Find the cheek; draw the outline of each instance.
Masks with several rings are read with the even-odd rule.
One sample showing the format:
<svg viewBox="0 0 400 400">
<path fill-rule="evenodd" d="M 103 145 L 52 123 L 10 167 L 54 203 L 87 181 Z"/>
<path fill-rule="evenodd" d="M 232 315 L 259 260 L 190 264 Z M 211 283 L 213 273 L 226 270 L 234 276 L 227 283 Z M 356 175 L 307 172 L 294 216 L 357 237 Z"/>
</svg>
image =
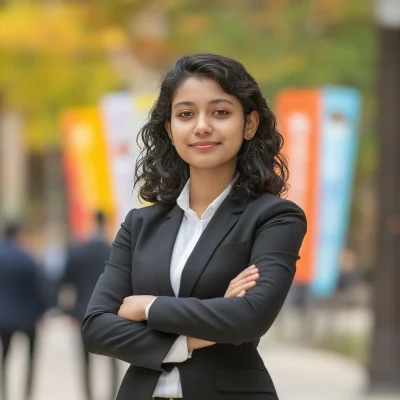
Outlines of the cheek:
<svg viewBox="0 0 400 400">
<path fill-rule="evenodd" d="M 244 121 L 236 116 L 233 120 L 222 121 L 221 125 L 218 128 L 223 134 L 225 140 L 225 144 L 231 149 L 239 150 L 243 142 L 244 138 Z"/>
<path fill-rule="evenodd" d="M 180 157 L 181 158 L 186 162 L 190 161 L 189 160 L 189 156 L 188 152 L 189 150 L 184 139 L 174 134 L 174 146 L 176 151 Z"/>
<path fill-rule="evenodd" d="M 184 150 L 186 146 L 186 142 L 188 134 L 187 133 L 187 129 L 183 129 L 186 128 L 180 125 L 182 124 L 172 122 L 171 124 L 172 138 L 174 145 L 176 149 L 179 154 Z"/>
<path fill-rule="evenodd" d="M 241 133 L 236 135 L 235 136 L 231 141 L 231 147 L 236 148 L 234 149 L 238 152 L 240 149 L 242 145 L 244 140 L 244 137 Z"/>
<path fill-rule="evenodd" d="M 181 144 L 177 144 L 176 143 L 175 148 L 177 152 L 180 157 L 181 158 L 186 162 L 188 162 L 188 151 L 187 147 Z"/>
<path fill-rule="evenodd" d="M 190 129 L 187 123 L 187 121 L 185 124 L 177 122 L 172 122 L 171 125 L 171 130 L 173 139 L 175 144 L 181 146 L 185 143 L 190 135 Z"/>
<path fill-rule="evenodd" d="M 243 143 L 244 139 L 241 133 L 235 132 L 235 134 L 230 135 L 226 137 L 224 144 L 225 147 L 228 153 L 229 152 L 231 156 L 232 155 L 237 154 L 239 151 Z"/>
</svg>

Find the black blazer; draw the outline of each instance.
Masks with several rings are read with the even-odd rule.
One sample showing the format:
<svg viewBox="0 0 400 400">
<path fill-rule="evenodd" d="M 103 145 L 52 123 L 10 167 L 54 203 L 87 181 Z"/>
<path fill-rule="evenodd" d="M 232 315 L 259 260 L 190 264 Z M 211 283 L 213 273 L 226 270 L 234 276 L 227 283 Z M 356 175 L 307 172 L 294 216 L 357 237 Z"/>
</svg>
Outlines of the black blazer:
<svg viewBox="0 0 400 400">
<path fill-rule="evenodd" d="M 15 244 L 9 241 L 0 244 L 0 331 L 3 332 L 17 331 L 18 330 L 29 333 L 34 332 L 38 321 L 43 315 L 49 306 L 49 294 L 48 289 L 49 285 L 43 270 L 27 252 Z"/>
<path fill-rule="evenodd" d="M 228 198 L 223 202 L 203 233 L 187 262 L 182 274 L 179 297 L 175 297 L 170 280 L 170 262 L 175 241 L 184 213 L 177 205 L 168 208 L 158 205 L 130 211 L 117 234 L 107 266 L 95 289 L 82 325 L 83 340 L 88 351 L 120 359 L 131 364 L 122 383 L 117 400 L 150 400 L 161 373 L 177 366 L 180 373 L 184 400 L 278 400 L 273 383 L 257 350 L 259 339 L 268 331 L 280 310 L 293 280 L 298 253 L 306 230 L 306 219 L 302 210 L 292 202 L 268 194 L 264 194 L 255 199 L 236 202 Z M 179 334 L 217 342 L 214 346 L 194 351 L 192 357 L 183 363 L 171 364 L 162 362 Z M 125 297 L 144 294 L 159 296 L 151 307 L 148 321 L 139 323 L 118 317 L 117 312 Z M 261 273 L 256 285 L 242 298 L 222 298 L 231 280 L 254 262 Z"/>
</svg>

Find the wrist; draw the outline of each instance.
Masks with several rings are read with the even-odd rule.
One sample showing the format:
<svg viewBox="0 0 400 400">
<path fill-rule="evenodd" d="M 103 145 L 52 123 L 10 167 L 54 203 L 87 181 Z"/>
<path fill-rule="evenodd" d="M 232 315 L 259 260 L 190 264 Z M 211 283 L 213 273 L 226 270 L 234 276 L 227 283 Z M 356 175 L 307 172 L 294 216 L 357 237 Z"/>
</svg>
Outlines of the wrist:
<svg viewBox="0 0 400 400">
<path fill-rule="evenodd" d="M 191 337 L 188 337 L 187 340 L 188 350 L 191 351 L 196 350 L 214 345 L 217 343 Z"/>
<path fill-rule="evenodd" d="M 192 337 L 188 337 L 187 339 L 188 351 L 191 352 L 200 348 L 200 344 L 198 339 Z"/>
<path fill-rule="evenodd" d="M 187 345 L 188 351 L 192 351 L 194 350 L 193 346 L 193 342 L 191 337 L 187 337 Z"/>
</svg>

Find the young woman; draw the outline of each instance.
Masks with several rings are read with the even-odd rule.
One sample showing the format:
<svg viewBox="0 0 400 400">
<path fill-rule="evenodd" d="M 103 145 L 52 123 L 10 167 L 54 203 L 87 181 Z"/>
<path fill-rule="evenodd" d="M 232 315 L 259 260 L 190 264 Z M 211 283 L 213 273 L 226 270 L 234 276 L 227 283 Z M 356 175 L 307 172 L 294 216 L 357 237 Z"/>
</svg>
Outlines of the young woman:
<svg viewBox="0 0 400 400">
<path fill-rule="evenodd" d="M 267 105 L 255 80 L 239 62 L 222 56 L 198 54 L 180 58 L 162 82 L 160 95 L 153 108 L 149 122 L 140 130 L 144 147 L 136 169 L 136 184 L 140 184 L 140 196 L 155 205 L 129 212 L 116 237 L 109 261 L 95 289 L 82 326 L 83 340 L 88 351 L 120 359 L 130 364 L 118 394 L 117 400 L 149 400 L 153 398 L 196 400 L 278 400 L 273 383 L 257 350 L 259 339 L 268 331 L 280 310 L 293 280 L 300 247 L 306 231 L 306 217 L 297 205 L 279 197 L 286 191 L 287 166 L 281 152 L 283 139 L 276 129 L 275 117 Z"/>
</svg>

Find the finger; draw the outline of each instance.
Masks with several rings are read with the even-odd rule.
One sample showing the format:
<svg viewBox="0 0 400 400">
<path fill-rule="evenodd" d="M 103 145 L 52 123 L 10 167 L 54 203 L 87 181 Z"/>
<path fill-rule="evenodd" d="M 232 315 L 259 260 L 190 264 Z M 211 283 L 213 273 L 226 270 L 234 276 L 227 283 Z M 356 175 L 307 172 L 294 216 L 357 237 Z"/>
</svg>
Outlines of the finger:
<svg viewBox="0 0 400 400">
<path fill-rule="evenodd" d="M 234 289 L 242 285 L 248 281 L 253 280 L 259 279 L 258 268 L 253 265 L 247 268 L 234 279 L 230 282 L 229 286 L 225 295 L 225 297 L 230 297 L 232 289 Z"/>
<path fill-rule="evenodd" d="M 231 290 L 241 286 L 249 282 L 258 280 L 260 276 L 257 272 L 256 274 L 255 274 L 245 277 L 242 279 L 236 282 L 231 284 L 229 289 Z"/>
<path fill-rule="evenodd" d="M 247 291 L 243 290 L 235 297 L 242 297 L 247 293 L 245 292 Z"/>
<path fill-rule="evenodd" d="M 229 292 L 226 297 L 235 297 L 244 290 L 246 291 L 250 289 L 256 285 L 256 283 L 255 281 L 251 281 L 251 282 L 244 283 L 244 284 L 234 289 Z"/>
<path fill-rule="evenodd" d="M 256 286 L 256 281 L 250 281 L 243 285 L 243 289 L 247 291 L 255 286 Z"/>
<path fill-rule="evenodd" d="M 252 265 L 244 270 L 236 277 L 230 282 L 232 283 L 236 283 L 245 277 L 250 275 L 254 274 L 254 272 L 258 271 L 257 267 L 254 265 Z"/>
<path fill-rule="evenodd" d="M 251 265 L 251 266 L 245 269 L 239 273 L 235 279 L 245 276 L 252 273 L 253 271 L 257 269 L 255 265 Z"/>
<path fill-rule="evenodd" d="M 256 266 L 255 265 L 251 265 L 251 266 L 243 270 L 238 276 L 243 275 L 241 276 L 246 276 L 250 274 L 254 273 L 254 271 L 258 270 Z"/>
</svg>

